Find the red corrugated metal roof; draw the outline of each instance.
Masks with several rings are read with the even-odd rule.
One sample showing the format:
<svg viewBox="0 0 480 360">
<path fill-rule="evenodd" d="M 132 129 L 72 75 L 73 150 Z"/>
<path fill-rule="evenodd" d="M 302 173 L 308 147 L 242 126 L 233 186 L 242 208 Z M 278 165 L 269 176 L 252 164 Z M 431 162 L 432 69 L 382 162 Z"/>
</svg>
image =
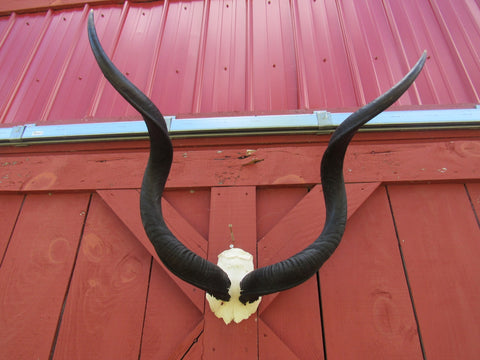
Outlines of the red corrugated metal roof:
<svg viewBox="0 0 480 360">
<path fill-rule="evenodd" d="M 182 114 L 281 111 L 304 109 L 332 109 L 358 106 L 369 101 L 388 88 L 404 75 L 425 48 L 431 58 L 415 85 L 400 101 L 400 105 L 425 105 L 479 103 L 480 77 L 480 7 L 472 0 L 455 1 L 425 0 L 412 2 L 384 1 L 327 1 L 303 0 L 289 2 L 270 0 L 265 2 L 224 0 L 220 1 L 172 1 L 95 7 L 96 24 L 102 43 L 120 69 L 136 84 L 149 95 L 165 114 Z M 0 17 L 0 123 L 9 124 L 71 121 L 138 116 L 101 76 L 88 45 L 86 33 L 86 18 L 89 7 Z"/>
</svg>

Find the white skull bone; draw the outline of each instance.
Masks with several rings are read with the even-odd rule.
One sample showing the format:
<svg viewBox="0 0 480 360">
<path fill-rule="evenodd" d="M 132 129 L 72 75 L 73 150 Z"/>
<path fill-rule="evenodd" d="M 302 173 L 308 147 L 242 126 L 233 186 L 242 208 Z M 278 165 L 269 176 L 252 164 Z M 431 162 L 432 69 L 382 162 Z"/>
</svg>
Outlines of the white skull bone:
<svg viewBox="0 0 480 360">
<path fill-rule="evenodd" d="M 251 254 L 239 248 L 233 248 L 224 251 L 218 255 L 218 266 L 226 272 L 231 282 L 229 290 L 230 300 L 228 301 L 219 300 L 207 293 L 206 297 L 212 311 L 218 318 L 222 318 L 227 325 L 233 320 L 238 323 L 246 319 L 257 310 L 261 297 L 257 300 L 251 303 L 244 304 L 239 301 L 240 291 L 240 283 L 245 275 L 254 270 L 253 257 Z"/>
</svg>

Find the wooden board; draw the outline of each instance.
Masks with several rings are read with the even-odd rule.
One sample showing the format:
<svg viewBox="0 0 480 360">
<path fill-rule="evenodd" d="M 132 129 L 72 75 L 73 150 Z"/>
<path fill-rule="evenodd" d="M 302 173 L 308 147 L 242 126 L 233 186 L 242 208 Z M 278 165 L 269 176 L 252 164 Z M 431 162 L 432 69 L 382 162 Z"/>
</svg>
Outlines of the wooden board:
<svg viewBox="0 0 480 360">
<path fill-rule="evenodd" d="M 436 184 L 438 185 L 388 186 L 401 247 L 404 257 L 427 359 L 477 359 L 480 352 L 480 261 L 480 234 L 479 227 L 463 184 Z"/>
<path fill-rule="evenodd" d="M 326 263 L 320 271 L 320 280 L 327 358 L 338 359 L 423 359 L 414 316 L 394 228 L 387 197 L 384 188 L 380 187 L 372 195 L 356 212 L 348 221 L 342 242 L 331 260 Z"/>
<path fill-rule="evenodd" d="M 141 221 L 139 207 L 139 192 L 135 190 L 99 190 L 98 193 L 117 216 L 137 238 L 154 259 L 177 284 L 182 290 L 198 308 L 203 312 L 204 292 L 178 278 L 169 271 L 161 262 L 153 246 L 146 235 Z M 182 241 L 182 243 L 200 256 L 206 257 L 207 242 L 169 203 L 166 199 L 162 199 L 162 209 L 167 225 L 175 236 Z"/>
<path fill-rule="evenodd" d="M 208 258 L 212 262 L 217 263 L 218 254 L 228 249 L 231 244 L 252 254 L 256 260 L 256 229 L 255 225 L 256 217 L 255 207 L 256 197 L 254 187 L 225 187 L 225 188 L 211 188 L 211 203 Z M 203 336 L 203 356 L 207 359 L 240 359 L 245 360 L 258 358 L 257 339 L 258 335 L 257 318 L 256 314 L 252 314 L 249 319 L 245 320 L 238 324 L 233 323 L 226 327 L 223 320 L 216 317 L 210 310 L 206 303 L 205 315 L 205 330 Z M 233 231 L 234 239 L 232 242 L 231 230 Z"/>
<path fill-rule="evenodd" d="M 5 194 L 0 194 L 0 263 L 2 262 L 4 254 L 6 250 L 12 234 L 24 197 L 23 195 Z"/>
<path fill-rule="evenodd" d="M 330 134 L 324 133 L 320 134 L 310 133 L 302 134 L 292 133 L 288 134 L 250 135 L 203 137 L 173 137 L 172 141 L 175 151 L 181 152 L 202 149 L 202 150 L 243 148 L 248 149 L 271 147 L 299 147 L 307 145 L 327 146 L 332 130 Z M 461 141 L 473 141 L 477 142 L 480 135 L 480 129 L 472 129 L 429 130 L 370 132 L 361 131 L 355 135 L 351 145 L 376 142 L 381 143 L 400 143 L 404 142 L 413 143 Z M 146 137 L 142 140 L 90 141 L 82 142 L 30 144 L 23 146 L 6 146 L 1 148 L 3 154 L 29 154 L 34 153 L 38 154 L 74 152 L 78 153 L 96 151 L 100 149 L 104 152 L 110 152 L 114 151 L 121 152 L 128 150 L 135 151 L 147 152 L 149 148 L 149 143 Z M 106 122 L 141 121 L 139 114 L 138 116 L 115 117 L 104 119 L 96 117 L 92 119 L 85 119 L 85 121 L 93 120 L 97 123 Z M 60 124 L 76 124 L 79 120 L 69 119 L 62 119 Z M 461 108 L 474 109 L 476 105 L 472 104 Z M 238 112 L 230 115 L 241 116 Z M 311 110 L 305 110 L 305 113 L 311 113 Z M 50 122 L 44 125 L 56 125 Z M 420 107 L 425 110 L 425 104 Z M 451 109 L 451 105 L 445 108 Z M 300 114 L 296 110 L 294 114 Z M 249 112 L 243 115 L 251 115 Z M 182 118 L 181 114 L 176 118 Z M 347 111 L 345 108 L 340 111 Z"/>
<path fill-rule="evenodd" d="M 277 359 L 288 360 L 299 360 L 300 358 L 296 356 L 278 335 L 259 317 L 259 359 L 269 359 L 273 360 Z"/>
<path fill-rule="evenodd" d="M 170 276 L 159 264 L 153 263 L 143 332 L 141 354 L 140 360 L 171 359 L 181 359 L 184 354 L 188 353 L 191 347 L 200 348 L 202 343 L 197 340 L 203 331 L 203 314 L 189 299 L 181 290 L 175 282 Z M 197 290 L 204 296 L 204 291 Z"/>
<path fill-rule="evenodd" d="M 319 165 L 325 146 L 321 145 L 305 145 L 301 146 L 259 148 L 247 157 L 247 148 L 219 150 L 187 150 L 174 152 L 174 162 L 167 186 L 171 188 L 189 188 L 219 186 L 238 186 L 295 185 L 314 184 L 320 182 Z M 5 165 L 0 167 L 0 178 L 7 179 L 0 182 L 0 191 L 54 191 L 139 188 L 147 159 L 147 152 L 117 152 L 58 154 L 41 154 L 37 156 L 30 154 L 15 154 L 2 157 Z M 441 142 L 351 144 L 347 153 L 345 163 L 345 182 L 374 182 L 437 181 L 472 179 L 480 179 L 480 159 L 477 155 L 479 141 L 457 140 Z"/>
<path fill-rule="evenodd" d="M 317 359 L 323 359 L 324 351 L 323 346 L 320 307 L 317 280 L 315 276 L 303 284 L 290 290 L 263 297 L 259 312 L 264 324 L 263 330 L 268 326 L 270 332 L 267 336 L 259 338 L 260 353 L 264 355 L 270 353 L 281 355 L 281 350 L 276 344 L 281 340 L 290 350 L 294 354 L 300 358 Z M 320 186 L 316 186 L 287 214 L 259 241 L 259 266 L 266 266 L 291 256 L 305 248 L 318 237 L 323 226 L 325 214 L 323 194 Z M 379 186 L 378 182 L 370 184 L 347 185 L 347 194 L 349 201 L 348 213 L 351 217 L 361 205 L 375 190 Z M 281 197 L 282 191 L 279 191 L 277 196 Z"/>
<path fill-rule="evenodd" d="M 164 192 L 163 199 L 171 205 L 204 239 L 208 239 L 209 228 L 210 206 L 210 188 L 185 188 L 183 189 L 171 189 Z"/>
<path fill-rule="evenodd" d="M 480 191 L 477 161 L 478 141 L 467 140 L 435 141 L 424 139 L 394 144 L 388 142 L 354 143 L 347 155 L 346 173 L 349 208 L 347 231 L 337 251 L 321 270 L 319 283 L 315 277 L 298 287 L 263 298 L 259 312 L 243 323 L 226 325 L 205 307 L 204 293 L 179 280 L 150 257 L 158 258 L 145 235 L 138 212 L 138 192 L 147 154 L 144 148 L 100 150 L 93 148 L 77 153 L 63 151 L 33 154 L 19 149 L 0 165 L 0 208 L 7 209 L 1 225 L 13 232 L 0 273 L 0 358 L 68 358 L 95 358 L 94 352 L 103 358 L 178 359 L 232 359 L 311 359 L 336 358 L 422 358 L 420 338 L 427 358 L 474 358 L 480 351 L 476 341 L 479 336 L 478 254 L 478 216 L 480 209 Z M 282 260 L 304 247 L 317 235 L 323 223 L 324 209 L 318 167 L 325 145 L 303 143 L 260 147 L 251 156 L 245 157 L 251 145 L 187 147 L 177 153 L 163 204 L 166 220 L 178 238 L 202 256 L 216 263 L 218 254 L 232 243 L 228 224 L 232 224 L 236 245 L 255 254 L 259 266 Z M 48 236 L 59 233 L 57 219 L 67 219 L 67 233 L 80 239 L 89 195 L 54 192 L 96 189 L 81 244 L 96 243 L 88 233 L 103 233 L 102 237 L 112 237 L 107 261 L 88 264 L 82 249 L 75 266 L 74 254 L 66 270 L 40 270 L 39 262 L 24 261 L 31 248 L 42 250 L 42 245 L 29 239 L 38 234 Z M 123 264 L 122 251 L 126 254 L 142 254 L 139 267 L 127 265 L 127 273 L 141 278 L 134 287 L 115 286 L 115 281 L 104 286 Z M 387 195 L 378 181 L 407 182 L 412 180 L 425 182 L 433 180 L 444 184 L 388 185 L 401 240 L 414 239 L 401 244 L 413 296 L 411 300 Z M 48 300 L 35 301 L 44 287 L 48 290 Z M 80 223 L 70 224 L 81 204 Z M 102 246 L 91 246 L 93 254 L 102 253 Z M 12 286 L 10 277 L 24 286 Z M 414 308 L 418 315 L 419 335 L 414 315 Z M 86 291 L 85 285 L 102 284 Z M 54 243 L 54 254 L 63 253 Z M 11 206 L 1 199 L 14 199 Z M 16 312 L 19 321 L 8 318 Z M 97 300 L 92 307 L 90 293 Z"/>
<path fill-rule="evenodd" d="M 263 237 L 258 241 L 259 262 L 259 266 L 266 266 L 285 259 L 304 249 L 320 235 L 325 219 L 325 209 L 322 189 L 320 185 L 317 185 L 286 215 Z M 379 183 L 370 183 L 366 184 L 350 184 L 346 186 L 348 202 L 347 215 L 351 216 L 357 209 L 372 193 L 379 185 Z M 264 298 L 260 307 L 260 313 L 275 297 L 279 294 L 272 294 L 265 297 Z"/>
<path fill-rule="evenodd" d="M 261 239 L 285 216 L 302 200 L 309 191 L 309 187 L 305 186 L 301 187 L 267 187 L 257 188 L 256 192 L 257 194 L 257 239 Z"/>
<path fill-rule="evenodd" d="M 73 267 L 88 204 L 90 194 L 29 194 L 26 198 L 16 225 L 7 253 L 0 271 L 0 359 L 48 359 L 50 353 Z"/>
<path fill-rule="evenodd" d="M 145 234 L 139 214 L 139 191 L 133 190 L 99 190 L 98 193 L 112 211 L 125 225 L 141 244 L 156 259 L 152 267 L 142 342 L 141 359 L 148 359 L 181 358 L 185 353 L 193 354 L 192 348 L 201 348 L 197 339 L 203 331 L 203 315 L 205 293 L 176 277 L 161 264 L 159 258 Z M 201 256 L 206 257 L 207 241 L 171 206 L 169 201 L 164 198 L 162 204 L 166 223 L 175 235 L 187 246 Z M 194 209 L 199 207 L 191 202 L 187 204 Z M 179 196 L 173 196 L 176 200 Z"/>
<path fill-rule="evenodd" d="M 322 334 L 318 290 L 316 276 L 300 286 L 285 292 L 264 296 L 260 305 L 259 314 L 259 337 L 258 342 L 260 359 L 323 359 Z M 311 224 L 311 218 L 319 216 L 320 221 L 316 233 L 321 230 L 324 213 L 318 214 L 310 205 L 315 202 L 316 194 L 320 193 L 318 199 L 320 208 L 324 202 L 319 186 L 308 191 L 307 187 L 299 188 L 270 187 L 257 190 L 257 221 L 260 225 L 258 231 L 258 238 L 259 266 L 269 265 L 293 254 L 298 251 L 305 242 L 298 242 L 302 237 L 304 241 L 314 240 L 306 235 L 304 230 L 306 221 Z"/>
<path fill-rule="evenodd" d="M 477 223 L 478 221 L 480 226 L 480 183 L 471 183 L 466 185 L 467 190 L 469 194 L 473 209 L 474 209 L 476 215 Z"/>
<path fill-rule="evenodd" d="M 71 284 L 59 332 L 54 359 L 104 359 L 108 358 L 137 359 L 139 354 L 150 269 L 150 255 L 99 197 L 94 195 L 91 203 Z"/>
<path fill-rule="evenodd" d="M 316 275 L 302 284 L 292 289 L 276 294 L 274 299 L 262 305 L 260 316 L 261 324 L 259 335 L 259 354 L 261 359 L 283 359 L 285 354 L 286 358 L 311 359 L 324 360 L 321 317 L 320 310 L 318 288 Z"/>
</svg>

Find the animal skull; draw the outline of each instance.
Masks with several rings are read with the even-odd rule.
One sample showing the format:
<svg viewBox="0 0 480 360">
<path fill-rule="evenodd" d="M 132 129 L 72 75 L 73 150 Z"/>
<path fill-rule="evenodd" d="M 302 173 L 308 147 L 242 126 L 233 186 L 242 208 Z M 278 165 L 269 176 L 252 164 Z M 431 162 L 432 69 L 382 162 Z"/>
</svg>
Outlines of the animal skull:
<svg viewBox="0 0 480 360">
<path fill-rule="evenodd" d="M 257 310 L 261 297 L 256 301 L 243 304 L 239 299 L 241 292 L 240 283 L 246 274 L 254 270 L 253 257 L 251 254 L 239 248 L 232 248 L 222 252 L 218 256 L 218 261 L 217 265 L 226 272 L 231 282 L 231 284 L 228 292 L 230 296 L 230 301 L 225 301 L 217 299 L 213 296 L 207 293 L 206 297 L 211 309 L 217 317 L 222 318 L 227 325 L 233 320 L 238 323 L 246 319 Z"/>
</svg>

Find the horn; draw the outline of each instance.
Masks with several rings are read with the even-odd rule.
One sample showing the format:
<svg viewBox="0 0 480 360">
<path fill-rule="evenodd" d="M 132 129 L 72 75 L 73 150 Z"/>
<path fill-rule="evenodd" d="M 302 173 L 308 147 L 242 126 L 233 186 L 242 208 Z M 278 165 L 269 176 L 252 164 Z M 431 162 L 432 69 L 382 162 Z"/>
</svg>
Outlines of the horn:
<svg viewBox="0 0 480 360">
<path fill-rule="evenodd" d="M 99 66 L 104 75 L 113 86 L 136 110 L 140 112 L 147 126 L 150 139 L 150 153 L 142 184 L 140 203 L 141 216 L 144 228 L 160 259 L 169 270 L 183 280 L 205 291 L 218 299 L 227 301 L 231 298 L 229 294 L 230 282 L 228 276 L 221 268 L 197 255 L 183 245 L 169 230 L 163 218 L 161 206 L 161 198 L 171 167 L 173 156 L 173 149 L 164 118 L 153 102 L 128 80 L 114 65 L 105 53 L 99 42 L 95 28 L 93 10 L 91 10 L 88 19 L 88 35 L 92 51 Z"/>
<path fill-rule="evenodd" d="M 261 296 L 288 289 L 298 285 L 313 276 L 336 249 L 343 235 L 347 217 L 347 205 L 345 187 L 343 176 L 343 164 L 346 151 L 351 139 L 360 127 L 394 103 L 410 86 L 423 68 L 426 60 L 425 51 L 416 64 L 403 79 L 387 92 L 349 116 L 333 133 L 321 162 L 321 178 L 326 209 L 326 218 L 324 227 L 318 238 L 309 246 L 286 260 L 253 271 L 252 256 L 240 249 L 230 249 L 219 255 L 219 266 L 207 261 L 186 248 L 169 230 L 163 218 L 161 206 L 161 198 L 172 163 L 173 150 L 164 118 L 152 101 L 137 88 L 115 67 L 102 48 L 95 30 L 92 10 L 88 19 L 88 35 L 92 50 L 98 64 L 106 78 L 114 87 L 143 117 L 147 126 L 150 139 L 150 153 L 142 185 L 140 200 L 141 217 L 146 232 L 160 259 L 170 271 L 185 281 L 205 291 L 220 301 L 207 297 L 212 309 L 217 308 L 226 322 L 232 318 L 239 322 L 255 311 Z M 229 305 L 225 304 L 220 300 L 226 301 Z"/>
<path fill-rule="evenodd" d="M 323 264 L 332 254 L 339 244 L 344 232 L 347 216 L 347 205 L 345 187 L 343 176 L 343 163 L 347 147 L 353 136 L 361 126 L 383 111 L 391 105 L 406 91 L 416 78 L 424 66 L 426 59 L 426 50 L 416 64 L 402 80 L 385 93 L 349 116 L 333 133 L 321 162 L 321 181 L 323 189 L 326 212 L 326 218 L 324 227 L 319 237 L 309 246 L 286 260 L 252 271 L 245 276 L 240 283 L 241 295 L 239 299 L 244 304 L 257 300 L 260 296 L 273 293 L 294 287 L 304 282 L 316 273 Z"/>
</svg>

